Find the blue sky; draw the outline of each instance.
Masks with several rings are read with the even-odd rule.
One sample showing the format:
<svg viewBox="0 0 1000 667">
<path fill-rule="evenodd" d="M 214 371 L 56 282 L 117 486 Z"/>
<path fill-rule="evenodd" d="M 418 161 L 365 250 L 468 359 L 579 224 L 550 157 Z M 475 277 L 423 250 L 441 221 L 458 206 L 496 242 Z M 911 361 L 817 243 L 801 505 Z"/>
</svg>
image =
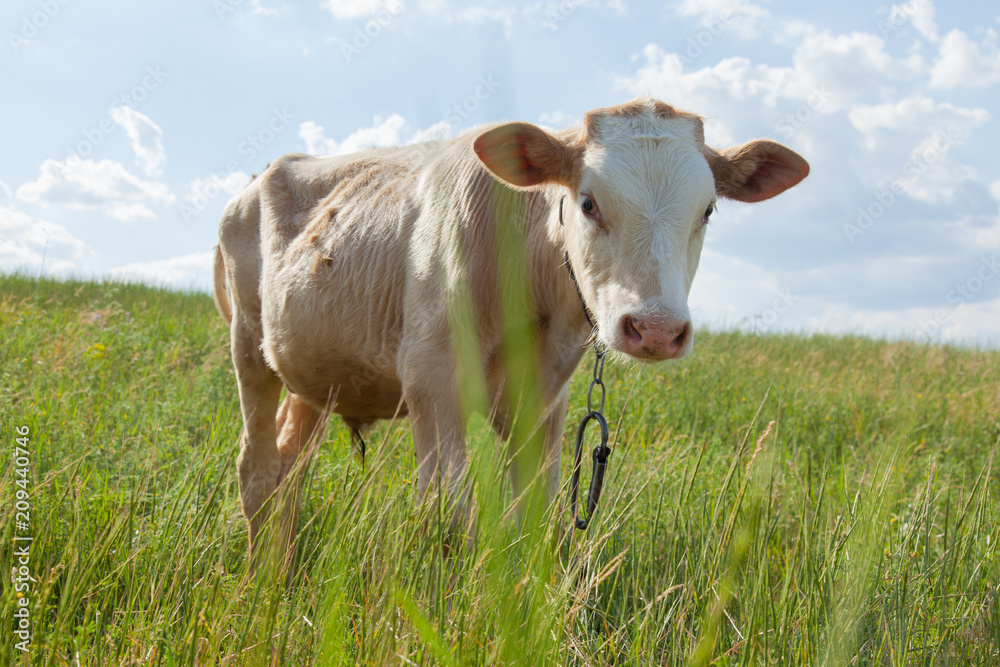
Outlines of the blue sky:
<svg viewBox="0 0 1000 667">
<path fill-rule="evenodd" d="M 713 220 L 690 300 L 696 325 L 782 331 L 818 331 L 1000 345 L 1000 128 L 996 120 L 1000 67 L 1000 9 L 984 10 L 985 3 L 912 0 L 895 5 L 849 2 L 834 5 L 740 0 L 685 0 L 663 3 L 622 0 L 570 0 L 516 4 L 499 0 L 334 0 L 303 2 L 272 0 L 149 0 L 135 3 L 71 0 L 8 0 L 0 12 L 0 270 L 80 277 L 117 276 L 183 288 L 207 289 L 219 215 L 230 196 L 277 156 L 290 152 L 335 153 L 446 136 L 491 120 L 524 120 L 558 128 L 579 120 L 585 111 L 649 94 L 706 117 L 707 141 L 718 148 L 763 136 L 781 141 L 809 159 L 813 172 L 804 183 L 774 200 L 754 205 L 723 203 Z"/>
</svg>

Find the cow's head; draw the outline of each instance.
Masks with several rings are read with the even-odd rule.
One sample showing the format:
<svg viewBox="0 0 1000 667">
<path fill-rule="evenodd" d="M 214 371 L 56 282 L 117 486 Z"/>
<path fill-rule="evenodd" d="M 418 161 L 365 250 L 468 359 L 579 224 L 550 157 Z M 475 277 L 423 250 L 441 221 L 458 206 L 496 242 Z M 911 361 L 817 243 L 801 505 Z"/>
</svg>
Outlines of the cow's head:
<svg viewBox="0 0 1000 667">
<path fill-rule="evenodd" d="M 642 98 L 624 105 L 591 111 L 579 131 L 556 136 L 528 123 L 511 123 L 487 130 L 474 141 L 474 150 L 493 175 L 518 188 L 555 182 L 570 189 L 563 204 L 564 242 L 585 301 L 594 315 L 601 342 L 609 348 L 646 361 L 679 358 L 691 349 L 693 338 L 687 299 L 698 264 L 707 222 L 719 197 L 751 203 L 769 199 L 801 181 L 810 171 L 804 158 L 778 143 L 760 140 L 718 151 L 705 145 L 701 118 L 654 100 Z"/>
</svg>

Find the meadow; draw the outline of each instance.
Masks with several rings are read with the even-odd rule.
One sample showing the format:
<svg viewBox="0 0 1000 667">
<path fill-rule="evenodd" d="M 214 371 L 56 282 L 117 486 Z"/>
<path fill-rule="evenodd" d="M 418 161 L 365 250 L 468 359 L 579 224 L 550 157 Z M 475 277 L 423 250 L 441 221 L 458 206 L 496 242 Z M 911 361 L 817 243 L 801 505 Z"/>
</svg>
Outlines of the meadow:
<svg viewBox="0 0 1000 667">
<path fill-rule="evenodd" d="M 353 454 L 348 431 L 334 417 L 301 475 L 304 487 L 296 560 L 288 574 L 266 565 L 248 577 L 245 522 L 240 511 L 234 465 L 241 422 L 226 329 L 209 297 L 118 283 L 64 282 L 3 275 L 0 279 L 0 397 L 7 460 L 0 488 L 0 561 L 13 571 L 0 592 L 0 664 L 33 665 L 903 665 L 1000 664 L 999 473 L 992 458 L 1000 438 L 1000 352 L 858 338 L 699 332 L 690 358 L 657 366 L 609 365 L 606 374 L 612 453 L 601 506 L 590 529 L 559 539 L 566 512 L 552 512 L 542 529 L 527 529 L 508 513 L 502 462 L 481 418 L 470 424 L 480 516 L 476 538 L 458 557 L 448 554 L 448 506 L 438 496 L 419 506 L 415 501 L 416 470 L 407 421 L 379 424 L 369 436 L 365 462 Z M 583 414 L 591 368 L 588 356 L 573 379 L 563 454 L 564 480 L 568 478 L 575 425 Z M 16 649 L 19 609 L 29 609 L 29 651 Z M 29 544 L 27 591 L 17 587 L 22 545 Z M 18 507 L 31 513 L 28 525 L 18 525 Z"/>
</svg>

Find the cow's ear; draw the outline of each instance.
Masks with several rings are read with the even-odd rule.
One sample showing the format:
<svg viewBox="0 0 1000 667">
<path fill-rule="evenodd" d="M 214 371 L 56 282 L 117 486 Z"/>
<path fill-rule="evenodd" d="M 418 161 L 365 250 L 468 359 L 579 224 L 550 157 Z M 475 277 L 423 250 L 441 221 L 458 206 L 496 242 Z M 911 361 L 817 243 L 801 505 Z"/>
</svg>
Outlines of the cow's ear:
<svg viewBox="0 0 1000 667">
<path fill-rule="evenodd" d="M 474 151 L 483 164 L 498 178 L 514 186 L 526 187 L 548 182 L 556 182 L 567 184 L 571 181 L 575 152 L 567 145 L 538 127 L 528 123 L 516 122 L 495 127 L 479 135 L 473 143 Z"/>
<path fill-rule="evenodd" d="M 715 179 L 718 196 L 745 202 L 758 202 L 774 197 L 803 180 L 809 174 L 809 165 L 801 156 L 781 144 L 765 140 L 757 140 L 718 151 L 706 146 L 705 153 Z"/>
</svg>

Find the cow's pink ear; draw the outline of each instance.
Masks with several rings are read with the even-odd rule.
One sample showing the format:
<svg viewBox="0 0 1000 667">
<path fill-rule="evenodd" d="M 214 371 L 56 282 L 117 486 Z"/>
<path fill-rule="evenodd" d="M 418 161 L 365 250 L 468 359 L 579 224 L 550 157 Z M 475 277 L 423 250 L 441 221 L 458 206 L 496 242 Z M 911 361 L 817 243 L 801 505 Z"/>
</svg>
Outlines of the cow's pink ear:
<svg viewBox="0 0 1000 667">
<path fill-rule="evenodd" d="M 572 167 L 570 150 L 566 145 L 537 126 L 527 123 L 515 122 L 493 128 L 478 136 L 473 143 L 474 152 L 482 162 L 495 176 L 514 186 L 527 187 L 546 182 L 568 183 Z"/>
<path fill-rule="evenodd" d="M 740 201 L 753 203 L 772 198 L 803 180 L 809 174 L 809 165 L 801 156 L 781 144 L 765 140 L 757 140 L 719 151 L 706 147 L 705 152 L 716 182 L 716 189 L 719 196 Z"/>
</svg>

